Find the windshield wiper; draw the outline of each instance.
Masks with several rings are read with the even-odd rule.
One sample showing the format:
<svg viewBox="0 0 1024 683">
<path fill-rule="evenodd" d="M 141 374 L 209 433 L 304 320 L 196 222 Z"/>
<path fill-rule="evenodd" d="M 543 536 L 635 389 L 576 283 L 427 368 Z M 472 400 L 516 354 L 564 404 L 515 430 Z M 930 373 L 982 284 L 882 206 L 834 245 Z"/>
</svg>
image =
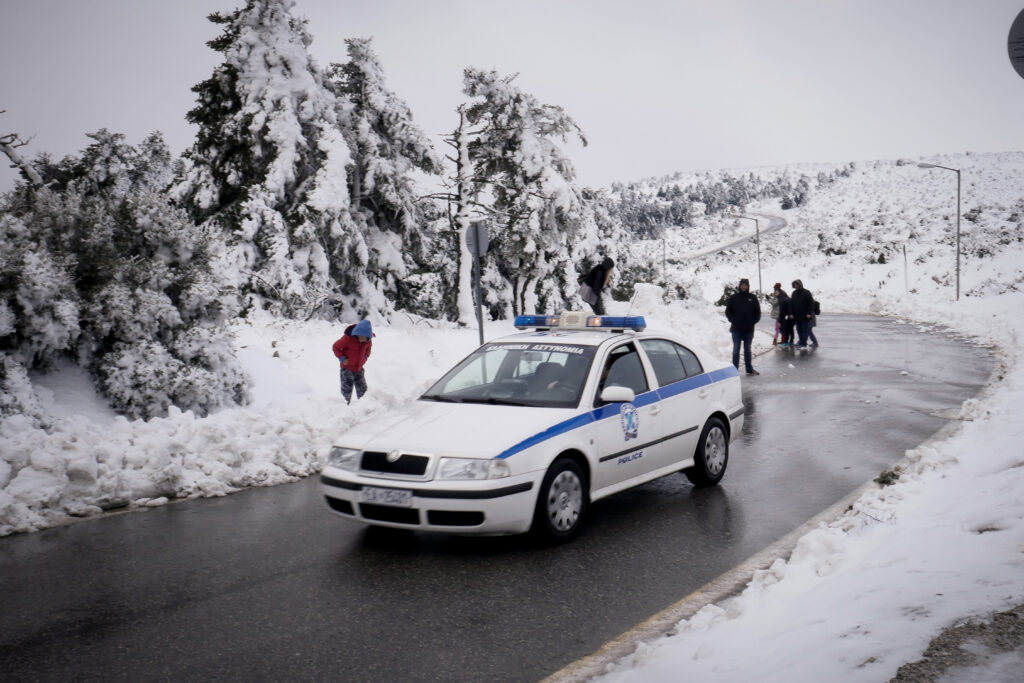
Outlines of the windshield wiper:
<svg viewBox="0 0 1024 683">
<path fill-rule="evenodd" d="M 524 406 L 534 406 L 534 403 L 502 399 L 491 397 L 485 398 L 466 398 L 461 401 L 465 403 L 471 403 L 495 405 Z"/>
<path fill-rule="evenodd" d="M 420 397 L 421 400 L 430 400 L 440 402 L 462 403 L 464 399 L 458 398 L 453 398 L 435 394 L 425 394 Z"/>
</svg>

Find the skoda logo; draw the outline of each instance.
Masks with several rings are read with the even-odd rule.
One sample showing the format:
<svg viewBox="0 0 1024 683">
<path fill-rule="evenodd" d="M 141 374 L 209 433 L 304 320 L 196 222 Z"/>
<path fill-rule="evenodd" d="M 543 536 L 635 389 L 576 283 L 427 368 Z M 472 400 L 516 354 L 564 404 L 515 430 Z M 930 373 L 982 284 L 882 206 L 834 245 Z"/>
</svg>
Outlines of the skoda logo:
<svg viewBox="0 0 1024 683">
<path fill-rule="evenodd" d="M 400 451 L 394 450 L 387 454 L 386 459 L 388 463 L 394 463 L 401 459 L 402 455 Z"/>
</svg>

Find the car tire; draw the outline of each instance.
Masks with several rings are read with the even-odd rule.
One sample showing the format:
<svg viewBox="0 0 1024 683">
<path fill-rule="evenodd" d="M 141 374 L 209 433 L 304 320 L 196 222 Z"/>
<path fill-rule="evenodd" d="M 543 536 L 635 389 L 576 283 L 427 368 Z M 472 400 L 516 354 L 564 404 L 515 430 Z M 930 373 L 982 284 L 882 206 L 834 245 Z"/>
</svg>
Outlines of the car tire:
<svg viewBox="0 0 1024 683">
<path fill-rule="evenodd" d="M 532 529 L 537 536 L 548 542 L 562 542 L 567 541 L 579 534 L 589 503 L 586 478 L 580 465 L 568 458 L 559 458 L 549 468 L 543 479 L 538 495 Z"/>
<path fill-rule="evenodd" d="M 729 441 L 724 423 L 718 417 L 713 417 L 708 420 L 703 429 L 694 456 L 695 465 L 683 471 L 692 484 L 698 487 L 706 487 L 716 485 L 723 477 L 728 463 Z"/>
</svg>

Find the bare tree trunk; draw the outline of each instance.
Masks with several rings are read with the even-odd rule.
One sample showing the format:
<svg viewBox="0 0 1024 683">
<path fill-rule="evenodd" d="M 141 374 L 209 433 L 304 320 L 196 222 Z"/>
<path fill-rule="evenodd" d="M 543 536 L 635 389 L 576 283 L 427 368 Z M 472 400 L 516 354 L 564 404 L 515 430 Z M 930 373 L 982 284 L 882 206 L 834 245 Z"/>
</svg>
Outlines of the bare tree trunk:
<svg viewBox="0 0 1024 683">
<path fill-rule="evenodd" d="M 473 289 L 472 276 L 472 257 L 466 244 L 466 233 L 470 225 L 470 203 L 472 199 L 472 189 L 469 184 L 472 170 L 465 133 L 466 119 L 464 109 L 459 107 L 460 122 L 455 134 L 457 181 L 457 194 L 455 224 L 458 232 L 459 252 L 459 271 L 457 297 L 457 307 L 460 324 L 471 325 L 475 320 L 472 293 Z"/>
<path fill-rule="evenodd" d="M 9 158 L 12 163 L 12 168 L 18 168 L 23 176 L 29 183 L 35 187 L 42 187 L 44 184 L 42 178 L 31 164 L 22 157 L 15 151 L 17 147 L 23 146 L 28 143 L 21 141 L 16 134 L 10 134 L 0 137 L 0 150 Z"/>
</svg>

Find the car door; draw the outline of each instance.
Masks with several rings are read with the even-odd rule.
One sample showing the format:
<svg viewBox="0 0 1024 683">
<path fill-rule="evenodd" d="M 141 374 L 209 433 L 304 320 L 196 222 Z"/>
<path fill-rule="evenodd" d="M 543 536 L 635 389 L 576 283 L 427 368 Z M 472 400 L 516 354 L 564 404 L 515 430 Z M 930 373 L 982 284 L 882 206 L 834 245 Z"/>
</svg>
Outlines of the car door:
<svg viewBox="0 0 1024 683">
<path fill-rule="evenodd" d="M 658 402 L 662 407 L 662 441 L 657 449 L 652 452 L 652 469 L 670 469 L 679 463 L 693 457 L 707 411 L 709 377 L 705 374 L 696 355 L 684 346 L 666 339 L 645 339 L 638 342 L 652 369 L 657 386 Z"/>
<path fill-rule="evenodd" d="M 594 397 L 596 416 L 595 436 L 599 459 L 594 490 L 609 487 L 650 472 L 655 464 L 654 453 L 662 434 L 661 409 L 636 344 L 631 341 L 612 347 L 599 366 L 600 377 Z M 602 404 L 600 392 L 607 386 L 623 386 L 632 389 L 635 395 L 634 402 Z"/>
</svg>

